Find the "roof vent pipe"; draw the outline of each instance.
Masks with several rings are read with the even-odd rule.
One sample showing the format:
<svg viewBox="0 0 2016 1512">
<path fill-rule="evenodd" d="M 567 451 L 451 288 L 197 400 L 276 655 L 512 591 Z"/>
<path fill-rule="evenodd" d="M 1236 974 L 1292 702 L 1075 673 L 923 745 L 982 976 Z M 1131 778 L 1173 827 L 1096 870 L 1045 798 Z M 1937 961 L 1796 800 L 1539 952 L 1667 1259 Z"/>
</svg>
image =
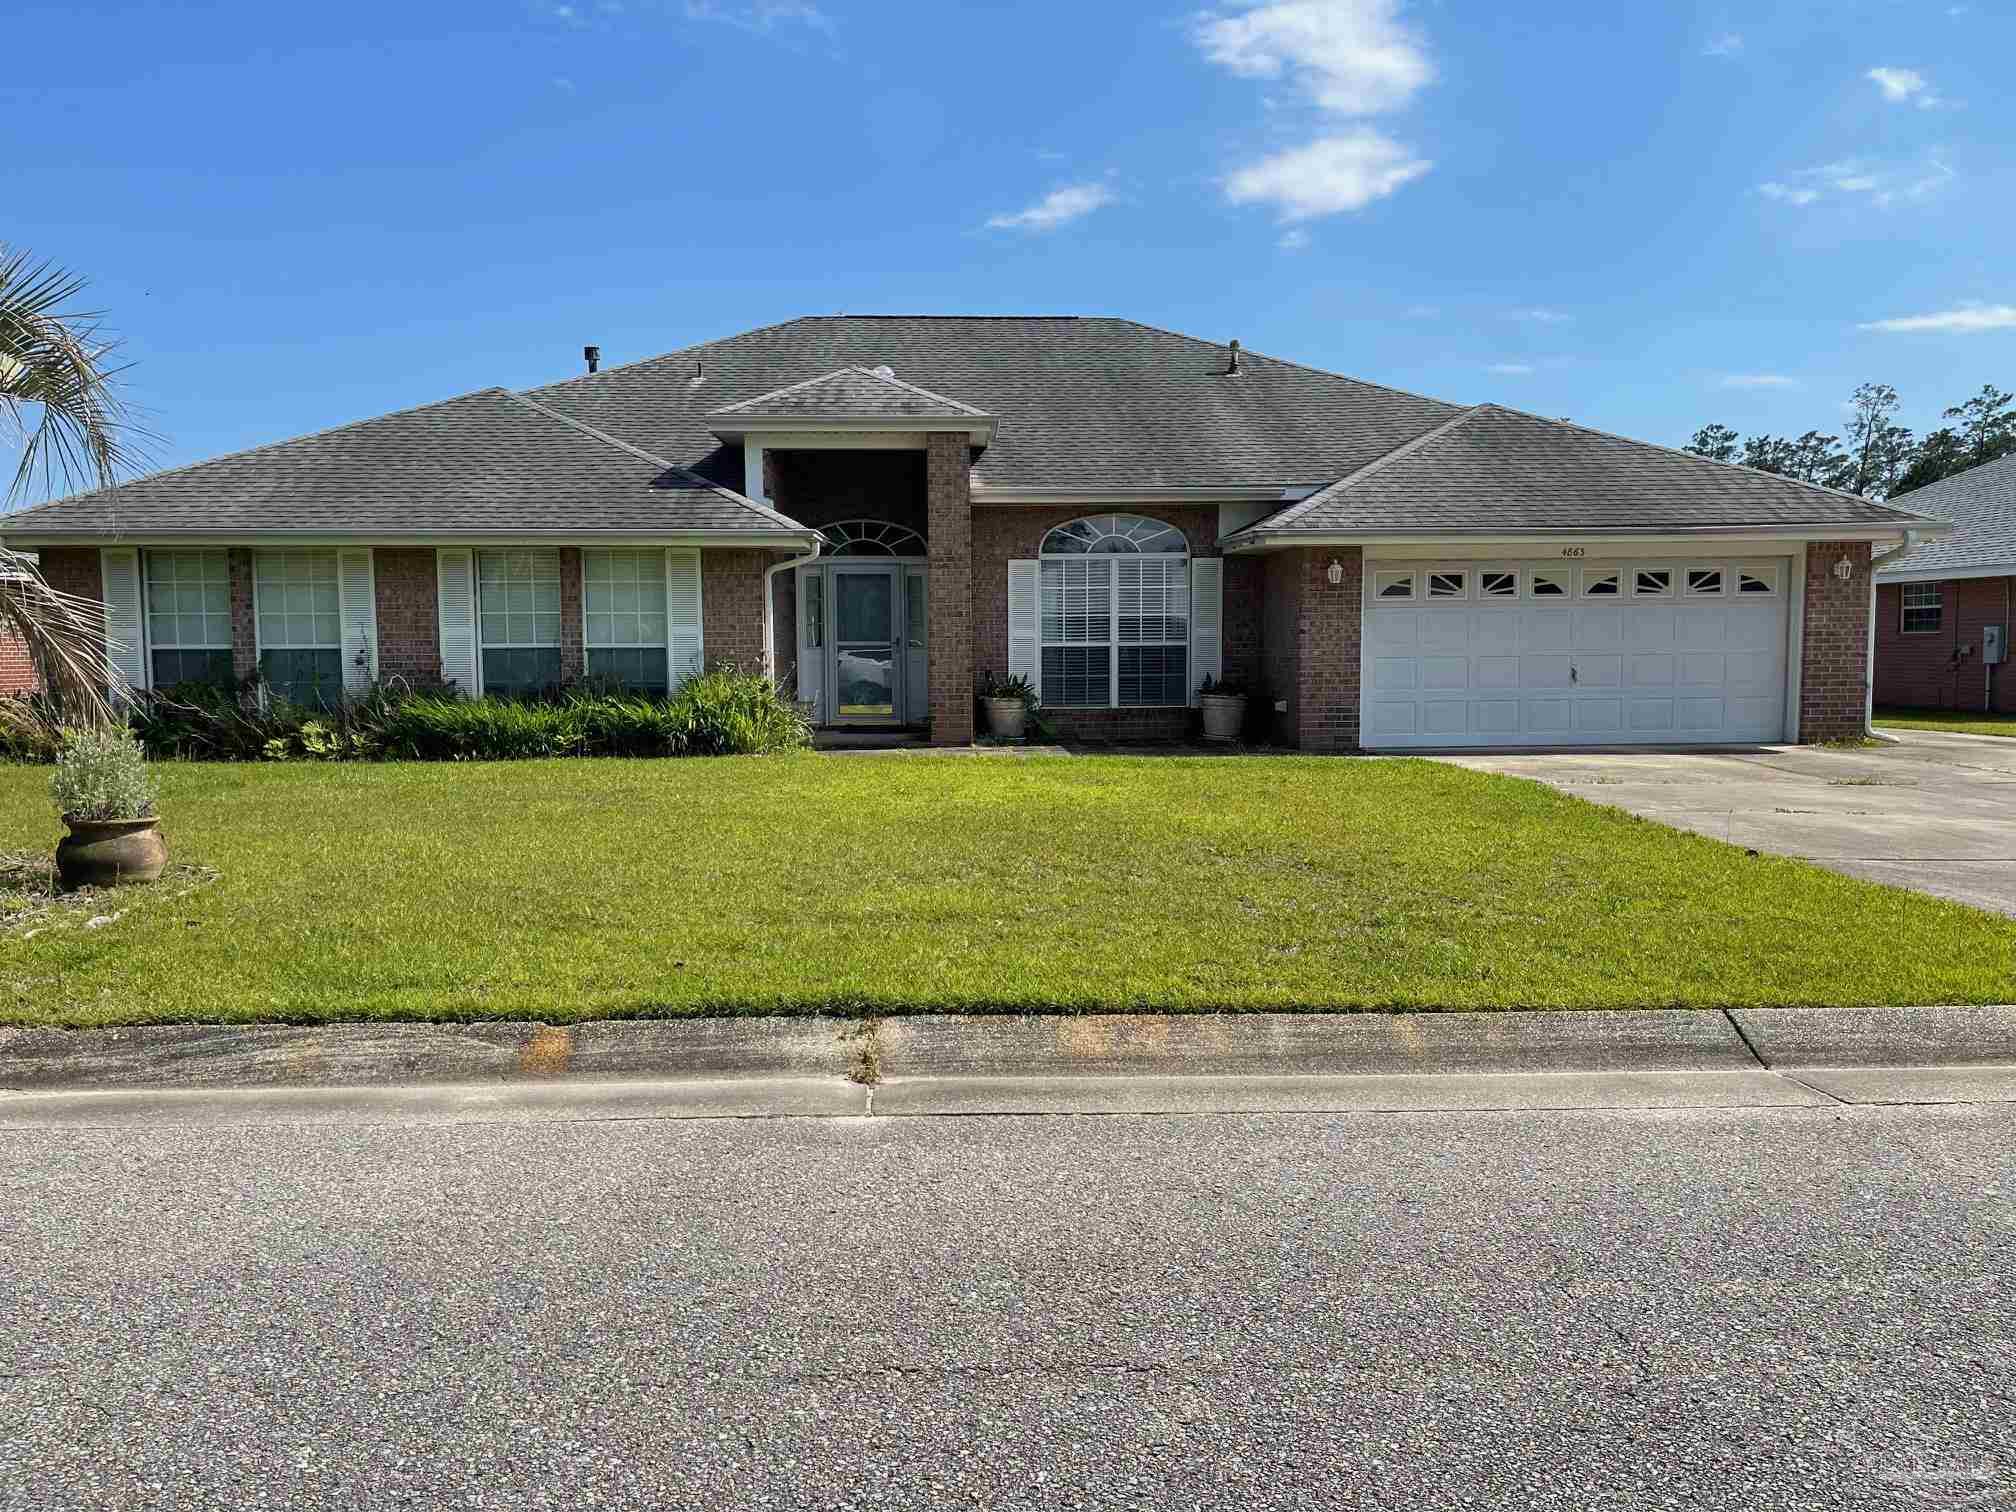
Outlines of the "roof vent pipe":
<svg viewBox="0 0 2016 1512">
<path fill-rule="evenodd" d="M 601 357 L 601 352 L 599 346 L 590 344 L 583 347 L 583 355 L 588 373 L 593 374 L 598 371 Z"/>
<path fill-rule="evenodd" d="M 1241 348 L 1238 339 L 1233 339 L 1229 345 L 1229 365 L 1227 370 L 1228 374 L 1237 374 L 1241 372 L 1240 354 Z"/>
</svg>

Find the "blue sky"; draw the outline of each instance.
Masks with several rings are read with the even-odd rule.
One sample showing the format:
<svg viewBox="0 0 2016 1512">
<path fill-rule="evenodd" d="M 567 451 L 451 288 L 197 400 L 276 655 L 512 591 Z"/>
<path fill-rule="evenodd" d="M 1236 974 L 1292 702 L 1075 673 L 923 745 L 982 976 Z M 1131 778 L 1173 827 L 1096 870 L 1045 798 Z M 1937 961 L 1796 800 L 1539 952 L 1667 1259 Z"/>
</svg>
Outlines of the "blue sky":
<svg viewBox="0 0 2016 1512">
<path fill-rule="evenodd" d="M 1671 444 L 1712 418 L 1746 431 L 1838 426 L 1847 392 L 1866 378 L 1896 383 L 1915 429 L 1989 381 L 2016 388 L 2016 125 L 2004 91 L 2016 20 L 2004 5 L 1852 0 L 1772 5 L 1313 0 L 1197 6 L 1028 0 L 927 6 L 884 0 L 536 0 L 312 6 L 15 1 L 9 49 L 47 64 L 0 86 L 12 134 L 8 237 L 87 273 L 136 365 L 131 381 L 175 464 L 492 384 L 524 386 L 575 373 L 584 341 L 616 363 L 808 312 L 1113 313 L 1457 401 L 1493 400 Z"/>
</svg>

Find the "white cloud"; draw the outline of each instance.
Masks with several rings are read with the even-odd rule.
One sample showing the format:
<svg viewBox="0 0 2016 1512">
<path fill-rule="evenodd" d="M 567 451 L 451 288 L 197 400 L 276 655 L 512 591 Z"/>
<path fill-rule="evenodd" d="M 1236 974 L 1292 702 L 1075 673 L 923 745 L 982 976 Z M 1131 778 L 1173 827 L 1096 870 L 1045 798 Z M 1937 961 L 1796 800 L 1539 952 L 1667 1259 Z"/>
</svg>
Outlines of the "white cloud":
<svg viewBox="0 0 2016 1512">
<path fill-rule="evenodd" d="M 1744 390 L 1765 389 L 1784 389 L 1798 387 L 1799 381 L 1789 376 L 1771 373 L 1756 374 L 1734 374 L 1723 377 L 1719 385 L 1724 388 Z"/>
<path fill-rule="evenodd" d="M 684 12 L 688 19 L 724 23 L 757 33 L 770 33 L 783 26 L 802 25 L 812 30 L 830 34 L 834 29 L 832 20 L 808 0 L 685 0 Z"/>
<path fill-rule="evenodd" d="M 1937 332 L 1941 333 L 1970 334 L 1993 330 L 2016 329 L 2016 306 L 1972 304 L 1941 312 L 1885 319 L 1862 323 L 1859 329 L 1896 333 Z"/>
<path fill-rule="evenodd" d="M 1731 31 L 1727 31 L 1720 34 L 1710 40 L 1703 48 L 1704 55 L 1712 57 L 1723 57 L 1736 55 L 1741 52 L 1744 46 L 1744 39 L 1741 34 Z"/>
<path fill-rule="evenodd" d="M 1762 182 L 1756 191 L 1766 198 L 1802 208 L 1824 200 L 1859 200 L 1882 209 L 1921 200 L 1939 191 L 1956 177 L 1954 171 L 1936 155 L 1914 164 L 1883 163 L 1860 159 L 1846 159 L 1796 172 L 1785 179 Z"/>
<path fill-rule="evenodd" d="M 1532 364 L 1517 362 L 1499 362 L 1488 365 L 1487 371 L 1495 375 L 1504 376 L 1530 376 L 1537 370 Z"/>
<path fill-rule="evenodd" d="M 1928 80 L 1916 70 L 1896 67 L 1873 67 L 1866 72 L 1865 77 L 1876 84 L 1887 102 L 1902 104 L 1911 104 L 1923 109 L 1936 108 L 1944 102 L 1931 88 Z"/>
<path fill-rule="evenodd" d="M 1287 231 L 1280 239 L 1278 244 L 1282 250 L 1294 252 L 1305 250 L 1311 245 L 1311 236 L 1305 228 L 1295 227 Z"/>
<path fill-rule="evenodd" d="M 1574 318 L 1567 313 L 1545 307 L 1526 307 L 1510 312 L 1513 319 L 1540 324 L 1560 324 L 1569 322 Z"/>
<path fill-rule="evenodd" d="M 1359 117 L 1398 109 L 1434 77 L 1434 67 L 1421 40 L 1399 21 L 1396 0 L 1286 0 L 1257 4 L 1248 0 L 1244 9 L 1233 13 L 1205 12 L 1194 22 L 1194 40 L 1208 59 L 1245 78 L 1292 78 L 1322 110 Z"/>
<path fill-rule="evenodd" d="M 1094 181 L 1066 186 L 1053 191 L 1035 204 L 1017 212 L 991 217 L 986 223 L 989 228 L 1038 232 L 1051 231 L 1083 217 L 1112 202 L 1114 193 L 1105 185 Z"/>
<path fill-rule="evenodd" d="M 1368 128 L 1322 138 L 1304 146 L 1279 153 L 1235 171 L 1226 181 L 1226 194 L 1234 204 L 1272 204 L 1282 221 L 1291 223 L 1363 208 L 1428 172 L 1433 164 L 1414 155 L 1412 150 Z"/>
</svg>

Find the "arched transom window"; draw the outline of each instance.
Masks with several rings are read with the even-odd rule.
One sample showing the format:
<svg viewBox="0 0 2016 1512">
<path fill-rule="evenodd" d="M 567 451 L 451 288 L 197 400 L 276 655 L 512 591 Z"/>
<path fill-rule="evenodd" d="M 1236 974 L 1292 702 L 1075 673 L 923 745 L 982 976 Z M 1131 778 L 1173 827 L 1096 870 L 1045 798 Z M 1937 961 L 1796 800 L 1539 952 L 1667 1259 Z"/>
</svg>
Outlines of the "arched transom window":
<svg viewBox="0 0 2016 1512">
<path fill-rule="evenodd" d="M 849 557 L 879 556 L 892 557 L 925 556 L 927 551 L 925 538 L 915 529 L 885 521 L 857 519 L 836 522 L 820 528 L 829 543 L 828 556 Z"/>
<path fill-rule="evenodd" d="M 1065 707 L 1181 706 L 1189 701 L 1190 579 L 1187 542 L 1181 531 L 1161 521 L 1122 513 L 1076 520 L 1047 532 L 1041 547 L 1039 616 L 1042 696 L 1046 704 Z"/>
<path fill-rule="evenodd" d="M 1049 530 L 1041 545 L 1042 556 L 1111 555 L 1188 555 L 1187 542 L 1181 531 L 1160 521 L 1130 513 L 1085 517 Z"/>
</svg>

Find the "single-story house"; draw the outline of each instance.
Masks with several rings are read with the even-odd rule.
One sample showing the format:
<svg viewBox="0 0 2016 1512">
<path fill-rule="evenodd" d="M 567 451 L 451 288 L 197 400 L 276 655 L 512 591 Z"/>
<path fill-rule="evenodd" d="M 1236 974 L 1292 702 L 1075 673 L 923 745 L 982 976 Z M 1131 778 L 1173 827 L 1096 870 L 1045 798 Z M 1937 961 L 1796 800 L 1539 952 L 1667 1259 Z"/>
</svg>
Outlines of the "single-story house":
<svg viewBox="0 0 2016 1512">
<path fill-rule="evenodd" d="M 1999 638 L 2003 651 L 2015 611 L 2011 589 L 2016 586 L 2016 455 L 1968 469 L 1905 495 L 1904 507 L 1953 522 L 1951 533 L 1879 560 L 1875 672 L 1875 701 L 1890 706 L 2016 712 L 2016 695 L 2006 662 L 1991 661 Z"/>
<path fill-rule="evenodd" d="M 661 689 L 705 662 L 772 668 L 826 724 L 926 724 L 935 743 L 971 741 L 977 674 L 1026 675 L 1065 735 L 1152 738 L 1182 734 L 1204 677 L 1244 679 L 1277 741 L 1312 751 L 1460 746 L 1819 741 L 1865 729 L 1874 552 L 1931 527 L 1914 512 L 1488 403 L 1457 405 L 1115 318 L 840 317 L 798 319 L 601 371 L 523 392 L 488 389 L 38 506 L 6 519 L 0 540 L 37 549 L 52 584 L 103 598 L 123 675 L 136 687 L 262 673 L 272 688 L 306 699 L 392 677 L 504 693 L 585 677 Z"/>
</svg>

